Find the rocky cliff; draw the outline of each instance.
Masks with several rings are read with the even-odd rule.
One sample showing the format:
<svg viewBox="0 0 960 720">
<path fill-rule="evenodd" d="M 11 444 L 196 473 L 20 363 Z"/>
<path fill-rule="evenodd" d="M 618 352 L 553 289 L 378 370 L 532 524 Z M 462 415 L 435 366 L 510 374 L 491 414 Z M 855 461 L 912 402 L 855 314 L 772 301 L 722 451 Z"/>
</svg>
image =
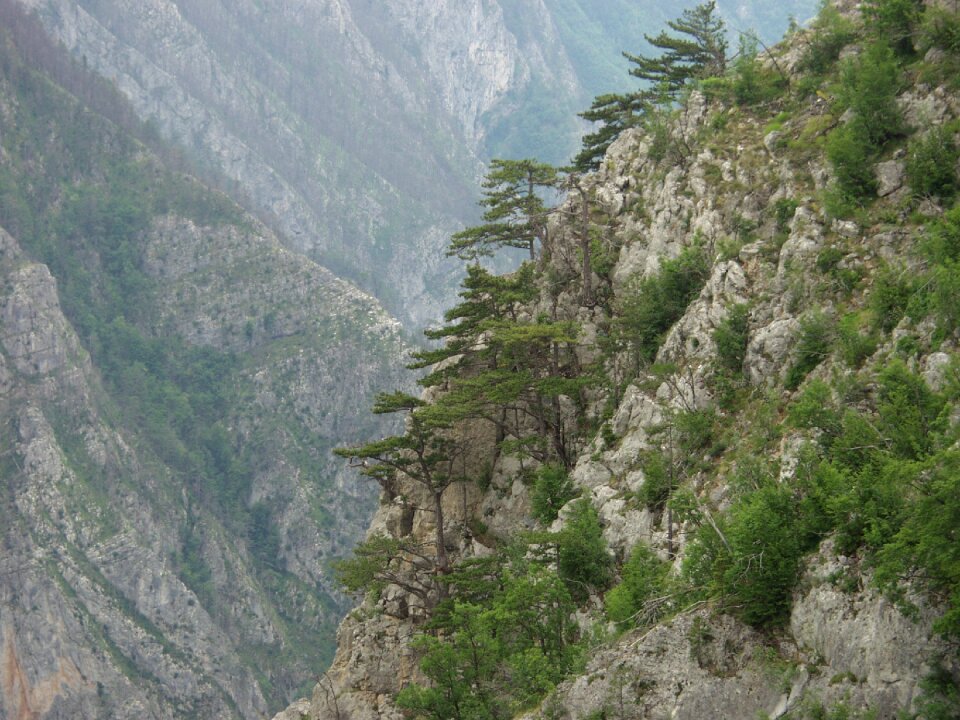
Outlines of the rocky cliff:
<svg viewBox="0 0 960 720">
<path fill-rule="evenodd" d="M 577 342 L 556 341 L 555 352 L 574 352 L 581 368 L 599 359 L 605 382 L 589 391 L 559 395 L 557 425 L 582 428 L 568 473 L 574 487 L 554 496 L 536 459 L 496 440 L 537 436 L 545 427 L 541 406 L 539 424 L 511 426 L 491 410 L 459 428 L 484 459 L 443 492 L 446 546 L 456 560 L 442 611 L 431 612 L 403 578 L 380 573 L 363 603 L 340 626 L 337 657 L 311 695 L 277 716 L 280 720 L 308 718 L 494 717 L 557 718 L 955 717 L 958 674 L 955 637 L 947 631 L 956 584 L 954 503 L 941 481 L 955 488 L 957 335 L 955 256 L 960 227 L 953 197 L 958 187 L 956 48 L 942 28 L 957 28 L 956 9 L 933 6 L 909 19 L 913 44 L 893 51 L 875 33 L 885 20 L 846 3 L 827 7 L 811 29 L 800 31 L 748 69 L 771 88 L 749 99 L 737 94 L 746 66 L 691 93 L 677 109 L 619 137 L 598 173 L 577 180 L 554 216 L 533 302 L 514 312 L 521 326 L 546 328 L 546 320 L 576 322 Z M 511 624 L 522 611 L 501 596 L 517 568 L 566 577 L 572 596 L 581 595 L 574 617 L 587 657 L 558 682 L 530 680 L 531 666 L 546 645 L 511 657 L 502 644 L 523 643 Z M 401 474 L 383 498 L 369 535 L 396 539 L 397 569 L 417 566 L 401 549 L 432 546 L 438 528 L 422 483 Z M 602 536 L 615 567 L 621 585 L 562 565 L 572 523 L 581 532 L 594 508 Z M 466 375 L 443 377 L 447 395 L 485 402 L 470 383 L 481 356 L 502 341 L 492 321 L 478 351 L 466 343 L 452 362 Z M 882 106 L 889 130 L 860 155 L 869 171 L 850 182 L 850 158 L 837 149 Z M 929 519 L 940 550 L 925 550 L 923 520 L 905 520 L 915 510 Z M 542 510 L 545 495 L 569 500 L 553 522 Z M 555 564 L 529 565 L 547 543 L 560 546 Z M 538 688 L 510 705 L 505 699 L 526 681 Z M 484 561 L 501 570 L 483 586 Z M 642 598 L 617 615 L 628 591 Z M 424 397 L 435 404 L 446 396 L 433 386 Z M 591 254 L 590 283 L 584 283 L 584 253 Z M 506 664 L 482 664 L 471 648 Z M 685 297 L 676 318 L 663 309 Z M 912 402 L 894 400 L 909 385 Z M 896 80 L 871 96 L 882 77 Z"/>
</svg>

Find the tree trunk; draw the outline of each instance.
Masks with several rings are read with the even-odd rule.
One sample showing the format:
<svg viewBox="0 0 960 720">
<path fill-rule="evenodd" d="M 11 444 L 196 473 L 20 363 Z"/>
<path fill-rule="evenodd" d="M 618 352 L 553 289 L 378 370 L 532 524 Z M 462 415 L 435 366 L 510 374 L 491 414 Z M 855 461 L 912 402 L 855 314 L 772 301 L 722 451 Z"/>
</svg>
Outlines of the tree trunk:
<svg viewBox="0 0 960 720">
<path fill-rule="evenodd" d="M 582 255 L 582 305 L 589 306 L 593 304 L 592 272 L 590 246 L 589 221 L 589 204 L 585 189 L 579 188 L 581 199 L 581 216 L 580 239 Z"/>
</svg>

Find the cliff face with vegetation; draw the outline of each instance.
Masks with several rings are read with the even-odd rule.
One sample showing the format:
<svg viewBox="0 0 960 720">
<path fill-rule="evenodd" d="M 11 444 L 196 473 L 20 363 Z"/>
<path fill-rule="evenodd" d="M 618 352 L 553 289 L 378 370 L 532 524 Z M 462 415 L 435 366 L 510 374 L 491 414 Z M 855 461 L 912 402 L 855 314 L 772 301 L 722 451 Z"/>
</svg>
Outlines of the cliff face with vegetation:
<svg viewBox="0 0 960 720">
<path fill-rule="evenodd" d="M 375 444 L 344 451 L 381 465 L 382 501 L 361 554 L 340 570 L 347 585 L 366 591 L 364 602 L 341 624 L 336 660 L 312 693 L 277 718 L 704 718 L 957 717 L 958 709 L 958 381 L 960 224 L 958 151 L 960 20 L 953 5 L 879 1 L 826 7 L 810 29 L 798 30 L 768 55 L 740 60 L 725 75 L 700 81 L 676 107 L 650 111 L 642 125 L 622 132 L 596 173 L 571 180 L 567 198 L 552 215 L 541 261 L 503 279 L 472 270 L 460 305 L 448 314 L 449 355 L 428 377 L 423 403 L 380 400 L 409 415 L 406 450 Z M 435 464 L 430 475 L 403 460 L 419 456 L 410 438 L 430 438 Z"/>
<path fill-rule="evenodd" d="M 361 412 L 386 378 L 403 383 L 396 359 L 403 350 L 399 326 L 374 299 L 314 263 L 284 248 L 273 233 L 222 195 L 184 173 L 176 154 L 140 123 L 113 88 L 76 65 L 10 2 L 0 4 L 0 485 L 0 716 L 7 718 L 258 718 L 287 703 L 332 655 L 332 633 L 347 604 L 329 572 L 329 563 L 353 545 L 376 500 L 343 469 L 330 463 L 329 448 L 347 438 L 386 430 Z"/>
</svg>

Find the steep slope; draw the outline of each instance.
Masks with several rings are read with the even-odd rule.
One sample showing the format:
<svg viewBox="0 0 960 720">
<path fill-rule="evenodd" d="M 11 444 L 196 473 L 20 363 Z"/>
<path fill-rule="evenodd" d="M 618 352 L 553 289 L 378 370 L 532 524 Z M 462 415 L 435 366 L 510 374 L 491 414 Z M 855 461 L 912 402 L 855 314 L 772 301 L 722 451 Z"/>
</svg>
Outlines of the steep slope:
<svg viewBox="0 0 960 720">
<path fill-rule="evenodd" d="M 330 446 L 388 427 L 359 413 L 385 379 L 403 384 L 397 361 L 404 349 L 399 327 L 372 298 L 280 244 L 272 233 L 223 196 L 177 170 L 176 155 L 153 137 L 111 87 L 77 66 L 10 2 L 0 5 L 0 454 L 3 499 L 0 505 L 0 716 L 8 718 L 257 718 L 286 702 L 332 655 L 331 635 L 346 603 L 329 576 L 329 563 L 351 547 L 375 500 L 327 455 Z"/>
<path fill-rule="evenodd" d="M 446 237 L 475 215 L 472 198 L 482 162 L 491 155 L 532 156 L 559 163 L 568 158 L 582 129 L 575 116 L 593 96 L 628 83 L 620 50 L 633 48 L 667 11 L 649 3 L 565 2 L 440 2 L 436 0 L 255 2 L 22 0 L 76 56 L 116 83 L 141 116 L 182 146 L 199 167 L 216 168 L 231 181 L 226 190 L 248 199 L 286 244 L 378 296 L 394 314 L 416 328 L 436 319 L 454 296 L 458 268 L 442 259 Z M 782 24 L 790 11 L 803 19 L 812 13 L 810 0 L 797 0 L 777 8 Z"/>
<path fill-rule="evenodd" d="M 370 592 L 341 626 L 336 661 L 312 694 L 277 718 L 525 717 L 556 718 L 956 717 L 960 666 L 956 655 L 958 386 L 957 257 L 960 246 L 957 57 L 955 9 L 933 7 L 917 17 L 898 17 L 918 46 L 887 47 L 890 16 L 863 17 L 846 2 L 758 63 L 706 83 L 667 118 L 624 133 L 610 149 L 600 173 L 581 179 L 555 214 L 548 257 L 537 270 L 536 298 L 520 306 L 509 278 L 474 285 L 455 315 L 453 372 L 437 371 L 419 418 L 456 447 L 461 443 L 481 459 L 452 476 L 443 497 L 444 537 L 454 568 L 431 585 L 416 552 L 432 554 L 439 573 L 436 512 L 416 470 L 393 480 L 370 529 L 371 546 L 394 552 L 386 566 L 356 564 L 350 581 Z M 526 395 L 509 394 L 508 380 L 485 395 L 475 376 L 493 386 L 507 357 L 514 374 L 541 372 Z M 542 365 L 509 345 L 509 337 L 550 338 Z M 595 370 L 599 359 L 603 380 L 565 387 L 576 366 Z M 552 465 L 574 448 L 566 487 Z M 487 320 L 482 335 L 466 334 L 474 316 Z M 865 123 L 887 124 L 870 141 Z M 584 254 L 593 269 L 585 283 Z M 602 570 L 614 565 L 617 583 Z"/>
</svg>

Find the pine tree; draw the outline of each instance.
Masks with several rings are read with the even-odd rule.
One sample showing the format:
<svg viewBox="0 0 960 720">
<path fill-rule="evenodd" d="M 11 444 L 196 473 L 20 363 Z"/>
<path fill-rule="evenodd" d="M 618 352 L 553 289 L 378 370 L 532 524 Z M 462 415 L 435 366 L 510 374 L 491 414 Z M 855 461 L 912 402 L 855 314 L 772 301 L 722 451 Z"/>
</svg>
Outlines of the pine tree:
<svg viewBox="0 0 960 720">
<path fill-rule="evenodd" d="M 510 247 L 528 250 L 532 261 L 536 256 L 536 244 L 546 245 L 546 222 L 549 211 L 541 195 L 544 191 L 554 187 L 557 182 L 557 170 L 550 165 L 531 159 L 516 160 L 494 159 L 483 183 L 483 198 L 480 203 L 486 210 L 483 215 L 484 224 L 466 229 L 452 236 L 447 255 L 459 257 L 469 262 L 476 262 L 480 257 L 489 256 L 495 248 Z"/>
<path fill-rule="evenodd" d="M 608 148 L 624 129 L 641 125 L 651 109 L 675 102 L 687 81 L 720 75 L 725 72 L 727 47 L 724 22 L 716 14 L 716 4 L 712 0 L 682 12 L 681 18 L 667 22 L 668 27 L 680 35 L 670 35 L 665 30 L 655 37 L 645 36 L 651 45 L 664 51 L 660 56 L 652 57 L 622 53 L 635 66 L 628 70 L 630 74 L 648 82 L 646 88 L 633 93 L 600 95 L 595 98 L 590 108 L 579 115 L 588 121 L 604 123 L 599 129 L 583 137 L 583 148 L 573 161 L 573 167 L 581 172 L 597 169 Z"/>
<path fill-rule="evenodd" d="M 374 414 L 406 413 L 406 430 L 403 435 L 394 436 L 360 446 L 337 448 L 335 454 L 349 459 L 361 473 L 378 481 L 388 497 L 395 495 L 395 485 L 398 474 L 402 474 L 422 487 L 430 498 L 432 507 L 423 509 L 434 514 L 435 528 L 435 553 L 431 561 L 433 573 L 441 575 L 449 571 L 450 565 L 446 548 L 442 497 L 447 487 L 464 478 L 456 471 L 464 451 L 463 447 L 451 437 L 450 426 L 434 413 L 429 413 L 430 406 L 424 401 L 399 391 L 379 394 L 373 409 Z M 437 598 L 443 598 L 445 587 L 437 582 L 435 589 Z"/>
<path fill-rule="evenodd" d="M 640 55 L 624 54 L 635 66 L 629 70 L 631 75 L 648 81 L 651 87 L 657 90 L 670 100 L 674 100 L 682 87 L 690 80 L 717 76 L 725 73 L 727 44 L 723 19 L 716 16 L 716 3 L 712 0 L 683 12 L 680 18 L 668 22 L 668 27 L 681 35 L 671 35 L 664 31 L 655 37 L 644 36 L 649 43 L 665 52 L 658 57 L 651 58 Z"/>
<path fill-rule="evenodd" d="M 640 125 L 651 98 L 650 93 L 637 92 L 624 94 L 605 94 L 596 97 L 589 109 L 578 115 L 588 121 L 604 123 L 597 130 L 584 136 L 582 140 L 583 148 L 573 160 L 573 168 L 581 173 L 598 169 L 607 149 L 623 130 Z"/>
</svg>

